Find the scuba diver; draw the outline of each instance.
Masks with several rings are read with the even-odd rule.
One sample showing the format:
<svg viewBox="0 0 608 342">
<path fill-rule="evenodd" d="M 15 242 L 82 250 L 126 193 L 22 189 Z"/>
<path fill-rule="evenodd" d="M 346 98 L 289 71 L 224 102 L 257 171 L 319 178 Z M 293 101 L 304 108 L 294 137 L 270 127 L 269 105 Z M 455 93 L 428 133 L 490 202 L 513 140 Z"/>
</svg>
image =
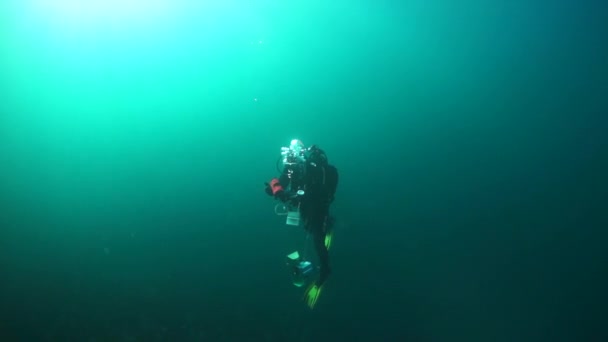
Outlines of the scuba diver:
<svg viewBox="0 0 608 342">
<path fill-rule="evenodd" d="M 320 295 L 322 287 L 330 274 L 329 255 L 328 250 L 331 244 L 333 219 L 329 216 L 329 208 L 334 199 L 338 183 L 338 172 L 336 168 L 328 163 L 327 157 L 324 151 L 314 145 L 308 148 L 299 140 L 293 139 L 289 147 L 282 147 L 282 170 L 277 161 L 277 169 L 282 174 L 277 178 L 273 178 L 266 186 L 265 190 L 267 194 L 282 202 L 287 210 L 287 224 L 299 226 L 301 220 L 306 231 L 312 236 L 316 252 L 320 263 L 318 279 L 310 284 L 305 292 L 305 302 L 312 309 L 315 305 Z M 300 275 L 307 275 L 312 269 L 312 264 L 300 258 L 297 251 L 287 257 L 297 262 L 294 273 L 300 272 Z M 294 281 L 295 286 L 301 286 L 303 283 L 298 284 Z"/>
</svg>

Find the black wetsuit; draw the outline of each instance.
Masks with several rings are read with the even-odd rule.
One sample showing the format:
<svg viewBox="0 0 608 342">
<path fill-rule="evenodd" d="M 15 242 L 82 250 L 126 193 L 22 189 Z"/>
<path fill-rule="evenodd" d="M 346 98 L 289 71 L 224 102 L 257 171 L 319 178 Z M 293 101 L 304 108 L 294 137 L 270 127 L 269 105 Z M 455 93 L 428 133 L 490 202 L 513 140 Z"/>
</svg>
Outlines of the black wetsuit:
<svg viewBox="0 0 608 342">
<path fill-rule="evenodd" d="M 338 183 L 338 173 L 335 167 L 327 163 L 320 163 L 308 162 L 304 165 L 299 165 L 295 167 L 287 166 L 284 169 L 279 179 L 279 183 L 286 189 L 287 195 L 281 199 L 289 201 L 288 197 L 293 195 L 299 190 L 303 190 L 305 195 L 299 196 L 292 200 L 292 205 L 300 205 L 300 210 L 301 218 L 304 223 L 304 228 L 312 235 L 316 251 L 319 258 L 320 266 L 320 274 L 317 284 L 322 285 L 330 274 L 329 258 L 328 251 L 325 245 L 325 237 L 331 228 L 332 220 L 329 214 L 329 208 L 334 198 Z"/>
</svg>

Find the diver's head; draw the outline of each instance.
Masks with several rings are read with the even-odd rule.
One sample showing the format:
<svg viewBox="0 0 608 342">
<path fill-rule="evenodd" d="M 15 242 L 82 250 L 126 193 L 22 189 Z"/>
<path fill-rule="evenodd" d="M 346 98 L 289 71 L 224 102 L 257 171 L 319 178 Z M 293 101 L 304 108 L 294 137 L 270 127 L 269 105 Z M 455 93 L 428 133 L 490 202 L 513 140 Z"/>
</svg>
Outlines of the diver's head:
<svg viewBox="0 0 608 342">
<path fill-rule="evenodd" d="M 305 154 L 306 150 L 302 141 L 294 138 L 291 142 L 289 147 L 282 147 L 281 155 L 283 156 L 283 164 L 288 165 L 301 164 L 305 162 Z"/>
</svg>

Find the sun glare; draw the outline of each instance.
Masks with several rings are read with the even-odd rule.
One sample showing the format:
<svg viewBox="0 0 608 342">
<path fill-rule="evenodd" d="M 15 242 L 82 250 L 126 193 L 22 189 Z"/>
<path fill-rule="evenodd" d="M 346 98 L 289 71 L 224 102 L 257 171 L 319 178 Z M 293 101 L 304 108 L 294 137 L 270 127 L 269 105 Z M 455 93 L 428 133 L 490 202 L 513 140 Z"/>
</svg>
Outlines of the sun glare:
<svg viewBox="0 0 608 342">
<path fill-rule="evenodd" d="M 179 1 L 163 0 L 31 0 L 32 9 L 36 10 L 39 16 L 43 16 L 65 25 L 76 26 L 83 28 L 102 25 L 138 25 L 142 23 L 148 23 L 152 24 L 160 20 L 164 20 L 172 15 Z"/>
</svg>

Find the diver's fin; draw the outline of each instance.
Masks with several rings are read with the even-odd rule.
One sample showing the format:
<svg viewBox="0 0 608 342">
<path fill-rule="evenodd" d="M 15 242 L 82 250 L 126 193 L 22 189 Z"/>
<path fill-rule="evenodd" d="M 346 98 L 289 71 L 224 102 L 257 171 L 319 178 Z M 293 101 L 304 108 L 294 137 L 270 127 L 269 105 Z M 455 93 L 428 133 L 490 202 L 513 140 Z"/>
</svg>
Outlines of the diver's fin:
<svg viewBox="0 0 608 342">
<path fill-rule="evenodd" d="M 327 250 L 329 250 L 331 246 L 332 242 L 333 234 L 333 230 L 330 230 L 330 231 L 326 233 L 324 243 Z"/>
<path fill-rule="evenodd" d="M 316 283 L 311 283 L 305 292 L 304 299 L 307 305 L 310 309 L 314 309 L 315 306 L 320 295 L 322 290 L 322 286 L 317 285 Z"/>
</svg>

